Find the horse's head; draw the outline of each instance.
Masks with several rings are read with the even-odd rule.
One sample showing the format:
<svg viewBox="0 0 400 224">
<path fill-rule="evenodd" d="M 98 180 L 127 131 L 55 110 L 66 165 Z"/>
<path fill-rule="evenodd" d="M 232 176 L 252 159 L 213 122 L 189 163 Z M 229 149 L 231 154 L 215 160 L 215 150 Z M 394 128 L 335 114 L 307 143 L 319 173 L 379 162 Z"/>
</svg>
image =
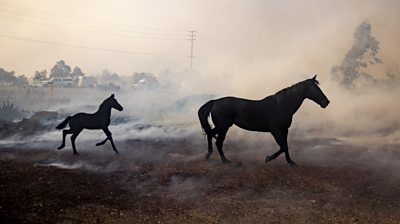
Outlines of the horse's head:
<svg viewBox="0 0 400 224">
<path fill-rule="evenodd" d="M 105 103 L 112 108 L 119 110 L 117 111 L 122 111 L 123 109 L 123 108 L 118 102 L 115 98 L 115 95 L 113 94 L 107 99 L 106 99 Z"/>
<path fill-rule="evenodd" d="M 319 83 L 316 79 L 317 74 L 314 77 L 305 81 L 307 86 L 306 88 L 305 97 L 313 101 L 318 104 L 323 108 L 326 108 L 330 102 L 328 99 L 319 87 Z"/>
</svg>

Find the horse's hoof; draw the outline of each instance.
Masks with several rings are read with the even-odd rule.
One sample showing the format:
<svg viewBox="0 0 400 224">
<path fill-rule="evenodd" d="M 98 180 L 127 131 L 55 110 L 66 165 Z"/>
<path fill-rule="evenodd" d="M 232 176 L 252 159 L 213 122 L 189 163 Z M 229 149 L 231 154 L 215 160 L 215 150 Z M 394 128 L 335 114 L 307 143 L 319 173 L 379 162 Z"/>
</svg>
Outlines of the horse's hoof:
<svg viewBox="0 0 400 224">
<path fill-rule="evenodd" d="M 294 161 L 290 161 L 292 162 L 289 162 L 289 164 L 291 167 L 295 167 L 297 165 Z"/>
<path fill-rule="evenodd" d="M 209 159 L 211 155 L 211 154 L 208 153 L 205 155 L 205 159 L 208 160 L 209 160 Z"/>
<path fill-rule="evenodd" d="M 59 150 L 60 150 L 64 148 L 64 146 L 60 146 L 56 149 Z"/>
<path fill-rule="evenodd" d="M 79 156 L 80 154 L 78 152 L 74 152 L 73 155 Z"/>
<path fill-rule="evenodd" d="M 100 146 L 101 144 L 100 143 L 96 143 L 96 146 Z"/>
<path fill-rule="evenodd" d="M 223 159 L 225 160 L 222 160 L 222 162 L 227 164 L 230 163 L 231 163 L 231 161 L 227 159 Z"/>
<path fill-rule="evenodd" d="M 265 160 L 265 163 L 270 162 L 272 160 L 270 156 L 267 156 Z"/>
</svg>

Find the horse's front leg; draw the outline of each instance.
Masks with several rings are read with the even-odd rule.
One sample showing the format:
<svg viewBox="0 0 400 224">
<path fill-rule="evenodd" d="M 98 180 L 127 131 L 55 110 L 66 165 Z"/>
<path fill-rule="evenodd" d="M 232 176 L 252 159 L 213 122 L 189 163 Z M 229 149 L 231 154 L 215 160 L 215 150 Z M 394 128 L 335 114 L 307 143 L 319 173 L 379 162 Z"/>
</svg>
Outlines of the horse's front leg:
<svg viewBox="0 0 400 224">
<path fill-rule="evenodd" d="M 104 145 L 109 139 L 108 136 L 106 139 L 98 143 L 96 143 L 96 146 Z"/>
<path fill-rule="evenodd" d="M 288 129 L 283 129 L 285 130 L 280 130 L 272 132 L 271 133 L 276 141 L 280 147 L 279 151 L 270 156 L 267 156 L 265 161 L 268 162 L 275 159 L 277 157 L 284 152 L 287 161 L 290 165 L 294 165 L 296 164 L 290 157 L 288 150 L 287 138 L 288 134 Z"/>
<path fill-rule="evenodd" d="M 105 139 L 103 145 L 106 141 L 107 139 L 110 140 L 112 147 L 116 154 L 119 154 L 118 150 L 117 150 L 113 141 L 112 134 L 109 130 L 108 127 L 104 127 L 106 128 L 103 128 L 104 133 L 106 134 L 107 138 L 106 140 Z"/>
<path fill-rule="evenodd" d="M 265 162 L 267 162 L 271 161 L 275 159 L 281 154 L 284 152 L 282 151 L 284 150 L 280 149 L 279 150 L 270 156 L 267 156 L 265 160 Z"/>
</svg>

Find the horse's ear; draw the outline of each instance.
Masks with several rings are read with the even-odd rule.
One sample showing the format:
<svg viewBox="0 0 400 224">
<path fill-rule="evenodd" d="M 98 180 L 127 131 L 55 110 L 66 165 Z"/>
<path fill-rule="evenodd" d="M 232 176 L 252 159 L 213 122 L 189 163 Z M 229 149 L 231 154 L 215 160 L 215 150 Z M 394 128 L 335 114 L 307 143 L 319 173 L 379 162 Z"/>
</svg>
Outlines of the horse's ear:
<svg viewBox="0 0 400 224">
<path fill-rule="evenodd" d="M 312 79 L 315 80 L 316 80 L 317 75 L 316 73 Z"/>
<path fill-rule="evenodd" d="M 113 94 L 112 93 L 111 98 L 114 98 L 116 96 Z"/>
<path fill-rule="evenodd" d="M 313 80 L 318 86 L 319 84 L 318 80 L 316 80 L 317 74 L 315 74 L 313 78 L 310 80 Z"/>
</svg>

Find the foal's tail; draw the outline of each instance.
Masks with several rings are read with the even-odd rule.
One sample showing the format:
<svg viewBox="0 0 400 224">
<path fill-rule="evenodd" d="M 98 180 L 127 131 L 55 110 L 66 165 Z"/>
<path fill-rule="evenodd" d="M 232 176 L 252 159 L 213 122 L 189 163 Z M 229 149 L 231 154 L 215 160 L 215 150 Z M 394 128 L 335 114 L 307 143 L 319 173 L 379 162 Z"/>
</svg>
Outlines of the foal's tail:
<svg viewBox="0 0 400 224">
<path fill-rule="evenodd" d="M 73 116 L 68 116 L 64 121 L 57 126 L 56 125 L 56 129 L 59 129 L 60 130 L 65 128 L 69 121 L 72 117 Z"/>
<path fill-rule="evenodd" d="M 198 111 L 198 115 L 200 122 L 202 128 L 208 136 L 211 135 L 212 137 L 216 137 L 215 129 L 212 129 L 208 121 L 208 118 L 210 114 L 212 107 L 215 101 L 214 100 L 210 100 L 212 101 L 209 101 L 202 106 L 200 108 Z"/>
</svg>

